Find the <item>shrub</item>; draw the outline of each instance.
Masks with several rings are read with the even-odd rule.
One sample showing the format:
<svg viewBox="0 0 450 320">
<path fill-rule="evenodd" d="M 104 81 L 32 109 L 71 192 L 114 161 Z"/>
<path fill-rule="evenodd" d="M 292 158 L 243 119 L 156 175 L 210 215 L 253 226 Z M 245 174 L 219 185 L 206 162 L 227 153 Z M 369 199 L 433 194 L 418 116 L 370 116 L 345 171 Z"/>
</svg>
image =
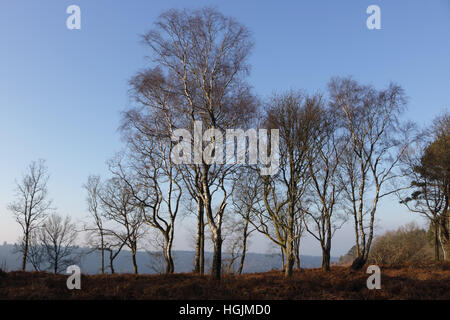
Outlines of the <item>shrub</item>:
<svg viewBox="0 0 450 320">
<path fill-rule="evenodd" d="M 392 265 L 408 263 L 416 264 L 422 262 L 432 260 L 432 250 L 427 237 L 427 232 L 413 223 L 400 228 L 396 231 L 388 231 L 383 235 L 376 238 L 372 247 L 369 257 L 369 262 L 376 264 L 388 264 Z"/>
</svg>

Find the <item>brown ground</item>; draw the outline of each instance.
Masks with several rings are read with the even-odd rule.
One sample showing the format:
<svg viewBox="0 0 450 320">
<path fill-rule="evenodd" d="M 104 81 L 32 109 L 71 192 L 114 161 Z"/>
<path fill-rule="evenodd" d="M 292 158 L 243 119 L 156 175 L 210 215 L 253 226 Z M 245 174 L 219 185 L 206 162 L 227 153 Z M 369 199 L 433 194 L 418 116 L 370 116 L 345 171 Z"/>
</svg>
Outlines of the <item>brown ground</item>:
<svg viewBox="0 0 450 320">
<path fill-rule="evenodd" d="M 82 276 L 81 289 L 71 291 L 66 288 L 67 276 L 33 272 L 18 272 L 0 273 L 0 299 L 181 299 L 329 299 L 450 299 L 450 264 L 431 264 L 419 267 L 406 266 L 400 267 L 381 266 L 381 290 L 367 290 L 366 281 L 369 276 L 364 270 L 356 272 L 344 267 L 333 267 L 330 273 L 325 273 L 318 269 L 308 269 L 296 272 L 291 280 L 285 280 L 279 271 L 238 276 L 225 276 L 220 284 L 201 276 L 190 274 L 158 275 L 108 275 Z"/>
</svg>

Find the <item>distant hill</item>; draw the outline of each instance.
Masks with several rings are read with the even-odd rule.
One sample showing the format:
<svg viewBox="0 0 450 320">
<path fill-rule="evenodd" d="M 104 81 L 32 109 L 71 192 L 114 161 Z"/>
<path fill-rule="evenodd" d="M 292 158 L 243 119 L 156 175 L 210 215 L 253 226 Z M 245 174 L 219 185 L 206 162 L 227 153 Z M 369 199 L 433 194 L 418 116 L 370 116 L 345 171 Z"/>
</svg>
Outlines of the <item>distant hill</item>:
<svg viewBox="0 0 450 320">
<path fill-rule="evenodd" d="M 281 257 L 276 254 L 247 253 L 244 269 L 244 273 L 266 272 L 275 269 L 281 269 Z M 78 264 L 81 268 L 82 272 L 86 274 L 94 274 L 99 273 L 101 257 L 99 252 L 86 253 L 90 250 L 86 248 L 79 248 L 76 253 Z M 4 244 L 0 246 L 0 268 L 5 269 L 9 271 L 20 269 L 20 254 L 14 253 L 14 245 L 10 244 Z M 194 255 L 194 251 L 173 251 L 175 266 L 175 272 L 180 273 L 187 273 L 192 271 L 193 267 Z M 139 251 L 137 255 L 137 262 L 140 273 L 147 273 L 151 274 L 156 273 L 160 268 L 157 259 L 144 251 Z M 132 273 L 131 252 L 123 250 L 115 260 L 114 265 L 116 273 Z M 321 266 L 321 257 L 317 256 L 301 256 L 301 264 L 303 268 L 316 268 Z M 208 268 L 212 260 L 212 252 L 205 252 L 206 268 Z M 337 258 L 332 257 L 332 262 L 337 261 Z M 32 270 L 31 265 L 26 269 Z M 224 254 L 225 260 L 228 256 Z M 104 264 L 107 265 L 107 260 Z"/>
</svg>

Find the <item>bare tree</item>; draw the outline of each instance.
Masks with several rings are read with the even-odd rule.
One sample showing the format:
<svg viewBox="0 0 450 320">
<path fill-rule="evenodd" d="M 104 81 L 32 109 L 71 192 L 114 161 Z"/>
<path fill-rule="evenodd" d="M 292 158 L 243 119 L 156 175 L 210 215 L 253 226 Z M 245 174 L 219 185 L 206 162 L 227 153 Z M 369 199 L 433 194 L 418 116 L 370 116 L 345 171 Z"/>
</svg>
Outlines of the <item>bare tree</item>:
<svg viewBox="0 0 450 320">
<path fill-rule="evenodd" d="M 206 224 L 204 214 L 204 204 L 201 196 L 200 195 L 202 188 L 200 179 L 201 175 L 198 166 L 195 166 L 186 168 L 182 173 L 183 183 L 190 196 L 197 206 L 197 210 L 188 210 L 195 214 L 197 219 L 197 225 L 195 245 L 194 268 L 194 273 L 198 273 L 203 275 L 205 271 L 205 228 Z M 188 205 L 192 205 L 191 201 Z"/>
<path fill-rule="evenodd" d="M 33 267 L 35 271 L 43 271 L 43 264 L 45 261 L 45 249 L 43 245 L 40 240 L 40 228 L 35 228 L 31 233 L 29 241 L 27 260 Z"/>
<path fill-rule="evenodd" d="M 380 199 L 395 192 L 395 190 L 384 190 L 387 182 L 399 177 L 398 167 L 400 157 L 405 149 L 405 143 L 400 138 L 400 124 L 398 118 L 404 109 L 406 103 L 402 88 L 391 83 L 387 89 L 378 91 L 371 86 L 361 85 L 351 78 L 333 78 L 329 84 L 329 90 L 332 108 L 340 115 L 347 144 L 343 159 L 344 163 L 343 183 L 346 203 L 348 212 L 354 221 L 356 252 L 356 258 L 352 265 L 352 269 L 361 269 L 367 260 L 374 235 L 375 214 Z"/>
<path fill-rule="evenodd" d="M 93 249 L 89 252 L 100 251 L 101 255 L 101 271 L 103 275 L 106 271 L 106 268 L 109 267 L 111 273 L 115 274 L 114 261 L 120 253 L 122 249 L 127 243 L 127 237 L 121 237 L 120 239 L 115 236 L 115 232 L 109 229 L 108 220 L 102 209 L 102 203 L 100 198 L 102 190 L 102 185 L 100 176 L 94 175 L 90 175 L 88 179 L 87 183 L 83 186 L 87 192 L 87 196 L 86 200 L 88 205 L 88 209 L 92 223 L 85 224 L 83 229 L 87 234 L 87 241 L 92 248 Z M 105 260 L 109 260 L 109 265 L 105 266 Z M 104 257 L 106 252 L 108 253 L 108 257 Z"/>
<path fill-rule="evenodd" d="M 20 246 L 22 253 L 22 271 L 25 271 L 29 251 L 30 239 L 32 233 L 46 217 L 51 209 L 51 200 L 48 199 L 48 192 L 47 185 L 49 177 L 47 168 L 44 160 L 33 161 L 29 166 L 26 173 L 20 182 L 16 182 L 16 200 L 8 205 L 8 209 L 12 212 L 16 220 L 21 226 L 23 234 L 22 242 Z"/>
<path fill-rule="evenodd" d="M 166 273 L 173 273 L 175 268 L 172 256 L 172 248 L 174 239 L 176 218 L 180 211 L 180 202 L 183 194 L 182 181 L 180 170 L 170 159 L 174 144 L 167 136 L 167 122 L 157 116 L 150 120 L 144 113 L 135 111 L 126 113 L 123 128 L 128 144 L 128 163 L 125 168 L 123 163 L 118 161 L 113 170 L 128 186 L 132 193 L 137 206 L 143 208 L 145 222 L 153 228 L 160 232 L 165 241 L 164 254 L 166 265 Z"/>
<path fill-rule="evenodd" d="M 120 238 L 116 237 L 113 233 L 109 232 L 108 234 L 108 230 L 104 230 L 106 231 L 104 235 L 105 236 L 104 241 L 104 251 L 109 253 L 108 259 L 109 261 L 109 267 L 112 275 L 113 274 L 115 273 L 114 265 L 114 261 L 120 253 L 122 249 L 126 244 L 127 240 L 126 238 Z"/>
<path fill-rule="evenodd" d="M 45 251 L 45 259 L 49 264 L 49 269 L 53 271 L 55 274 L 65 270 L 66 267 L 76 262 L 73 255 L 77 236 L 76 224 L 72 223 L 69 217 L 64 218 L 56 214 L 51 214 L 44 222 L 39 230 L 39 239 L 41 244 Z"/>
<path fill-rule="evenodd" d="M 242 256 L 243 230 L 242 232 L 243 226 L 236 218 L 233 219 L 227 218 L 224 223 L 222 236 L 224 241 L 224 250 L 225 258 L 222 259 L 222 274 L 236 274 L 236 262 Z M 239 274 L 243 271 L 240 269 Z"/>
<path fill-rule="evenodd" d="M 105 272 L 105 234 L 103 218 L 100 211 L 99 194 L 101 190 L 101 180 L 99 176 L 89 176 L 87 183 L 83 186 L 87 193 L 87 197 L 86 200 L 91 219 L 93 220 L 93 225 L 84 225 L 84 231 L 87 231 L 89 234 L 89 242 L 91 245 L 94 244 L 94 250 L 99 250 L 101 254 L 101 271 L 103 275 Z"/>
<path fill-rule="evenodd" d="M 345 221 L 345 217 L 337 212 L 338 203 L 343 190 L 342 182 L 339 178 L 341 167 L 341 159 L 343 148 L 345 142 L 342 138 L 339 126 L 339 120 L 333 110 L 330 110 L 319 102 L 319 97 L 317 97 L 318 109 L 321 119 L 316 131 L 314 140 L 310 147 L 310 151 L 308 155 L 308 162 L 309 174 L 311 178 L 310 190 L 311 204 L 305 217 L 307 220 L 305 224 L 306 230 L 320 243 L 322 251 L 322 268 L 325 272 L 330 270 L 331 246 L 332 238 L 337 230 L 342 226 Z"/>
<path fill-rule="evenodd" d="M 200 121 L 204 130 L 211 129 L 223 130 L 238 126 L 251 116 L 255 107 L 254 98 L 244 79 L 248 72 L 247 58 L 252 46 L 247 29 L 231 18 L 225 16 L 213 9 L 205 8 L 197 11 L 179 10 L 170 10 L 162 14 L 156 22 L 156 28 L 144 35 L 144 41 L 154 52 L 153 60 L 158 64 L 158 68 L 149 70 L 138 75 L 133 83 L 139 103 L 161 110 L 169 121 L 170 134 L 177 128 L 193 130 L 195 121 Z M 214 279 L 220 279 L 222 240 L 221 231 L 223 215 L 230 192 L 227 186 L 227 177 L 230 173 L 229 166 L 208 163 L 203 158 L 194 160 L 190 168 L 197 173 L 192 175 L 200 188 L 198 195 L 201 200 L 198 205 L 203 204 L 204 212 L 213 236 L 214 248 L 212 275 Z M 220 203 L 218 212 L 213 212 L 212 203 Z M 217 136 L 211 135 L 209 143 L 215 145 Z M 211 154 L 218 154 L 218 148 L 212 147 Z M 194 146 L 195 150 L 203 149 L 202 146 Z"/>
<path fill-rule="evenodd" d="M 105 230 L 105 234 L 116 238 L 121 248 L 123 243 L 130 249 L 132 258 L 133 270 L 134 274 L 138 274 L 138 267 L 136 257 L 138 246 L 138 240 L 142 238 L 145 233 L 143 229 L 144 220 L 143 209 L 135 205 L 133 194 L 128 185 L 119 177 L 115 176 L 106 182 L 99 196 L 101 202 L 102 212 L 106 219 L 114 223 L 119 227 L 109 227 Z"/>
<path fill-rule="evenodd" d="M 233 211 L 238 214 L 240 218 L 238 224 L 240 228 L 236 231 L 241 235 L 236 239 L 241 242 L 239 246 L 240 252 L 240 261 L 238 269 L 238 274 L 242 274 L 246 256 L 248 244 L 248 240 L 252 232 L 256 230 L 251 223 L 257 213 L 257 211 L 262 201 L 262 182 L 253 168 L 245 168 L 239 171 L 235 183 L 236 184 L 232 198 L 233 207 Z"/>
<path fill-rule="evenodd" d="M 265 209 L 260 211 L 254 224 L 257 230 L 265 235 L 276 244 L 280 246 L 285 259 L 285 275 L 288 277 L 292 275 L 295 261 L 294 242 L 302 234 L 296 233 L 302 230 L 300 223 L 305 213 L 307 204 L 306 195 L 310 179 L 308 164 L 308 156 L 320 110 L 314 98 L 306 97 L 303 93 L 292 91 L 281 95 L 274 95 L 270 102 L 267 110 L 266 123 L 269 129 L 275 128 L 279 129 L 280 143 L 280 166 L 278 174 L 271 176 L 263 176 L 263 198 Z"/>
<path fill-rule="evenodd" d="M 293 253 L 295 261 L 295 264 L 298 270 L 301 270 L 301 255 L 300 251 L 301 247 L 301 240 L 303 235 L 306 228 L 306 225 L 304 221 L 304 214 L 294 220 L 294 234 L 300 235 L 294 239 L 293 244 Z"/>
</svg>

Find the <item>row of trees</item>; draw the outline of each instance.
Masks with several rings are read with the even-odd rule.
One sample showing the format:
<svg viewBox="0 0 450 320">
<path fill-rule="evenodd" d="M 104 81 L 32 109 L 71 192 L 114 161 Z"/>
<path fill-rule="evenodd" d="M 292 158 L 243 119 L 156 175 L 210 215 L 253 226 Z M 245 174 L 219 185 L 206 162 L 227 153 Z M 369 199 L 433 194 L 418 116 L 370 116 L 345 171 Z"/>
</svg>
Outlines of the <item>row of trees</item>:
<svg viewBox="0 0 450 320">
<path fill-rule="evenodd" d="M 22 237 L 17 245 L 16 250 L 22 254 L 22 270 L 25 270 L 27 262 L 31 264 L 35 270 L 50 270 L 56 273 L 63 271 L 68 266 L 72 264 L 75 260 L 73 253 L 77 236 L 77 231 L 75 225 L 69 217 L 63 217 L 55 213 L 55 209 L 52 206 L 52 201 L 48 199 L 48 191 L 47 184 L 49 177 L 48 171 L 44 160 L 34 161 L 29 165 L 26 173 L 21 180 L 17 182 L 16 195 L 16 201 L 9 204 L 8 208 L 12 213 L 22 230 Z"/>
<path fill-rule="evenodd" d="M 248 57 L 253 45 L 249 31 L 243 25 L 213 9 L 207 8 L 197 11 L 171 10 L 162 14 L 151 31 L 144 35 L 144 43 L 152 50 L 153 66 L 138 73 L 129 84 L 137 105 L 123 112 L 121 131 L 126 145 L 125 150 L 108 162 L 111 177 L 103 181 L 97 176 L 90 176 L 85 186 L 92 221 L 84 226 L 102 254 L 102 272 L 105 271 L 105 252 L 109 252 L 110 265 L 122 247 L 126 246 L 132 252 L 134 271 L 138 272 L 135 256 L 146 227 L 156 231 L 162 241 L 166 272 L 174 272 L 172 252 L 176 221 L 182 212 L 195 215 L 197 222 L 194 271 L 203 274 L 205 270 L 205 244 L 208 232 L 213 246 L 212 277 L 218 280 L 221 275 L 224 232 L 230 229 L 230 222 L 237 237 L 229 243 L 232 260 L 240 259 L 238 270 L 242 273 L 249 236 L 254 232 L 260 232 L 281 250 L 285 275 L 290 276 L 296 263 L 300 266 L 300 239 L 307 231 L 321 244 L 324 270 L 329 270 L 332 239 L 336 231 L 349 219 L 353 224 L 355 237 L 355 258 L 351 267 L 358 270 L 367 262 L 374 237 L 374 222 L 379 201 L 385 197 L 396 195 L 408 206 L 414 201 L 416 210 L 430 214 L 430 186 L 442 197 L 438 212 L 432 214 L 441 245 L 448 245 L 448 115 L 434 129 L 435 140 L 426 142 L 425 135 L 418 135 L 414 125 L 399 121 L 406 105 L 404 92 L 398 85 L 390 84 L 381 91 L 369 85 L 363 85 L 351 78 L 332 78 L 325 94 L 309 94 L 294 90 L 274 95 L 263 103 L 255 96 L 246 80 L 249 72 Z M 239 164 L 229 164 L 222 161 L 211 162 L 197 154 L 206 153 L 215 160 L 230 150 L 219 138 L 226 130 L 242 129 L 242 139 L 238 143 L 249 144 L 252 137 L 250 128 L 279 129 L 279 155 L 273 147 L 270 155 L 279 159 L 278 169 L 274 175 L 263 175 L 264 163 L 248 164 L 252 155 L 233 146 L 231 155 L 237 158 Z M 24 261 L 26 261 L 30 233 L 44 211 L 50 207 L 43 190 L 41 200 L 23 207 L 24 196 L 17 212 L 24 215 Z M 173 136 L 176 129 L 185 129 L 192 133 L 192 141 L 182 141 L 194 149 L 194 159 L 191 163 L 175 164 L 170 155 L 179 151 Z M 412 143 L 422 146 L 412 158 Z M 199 122 L 207 133 L 194 131 Z"/>
</svg>

